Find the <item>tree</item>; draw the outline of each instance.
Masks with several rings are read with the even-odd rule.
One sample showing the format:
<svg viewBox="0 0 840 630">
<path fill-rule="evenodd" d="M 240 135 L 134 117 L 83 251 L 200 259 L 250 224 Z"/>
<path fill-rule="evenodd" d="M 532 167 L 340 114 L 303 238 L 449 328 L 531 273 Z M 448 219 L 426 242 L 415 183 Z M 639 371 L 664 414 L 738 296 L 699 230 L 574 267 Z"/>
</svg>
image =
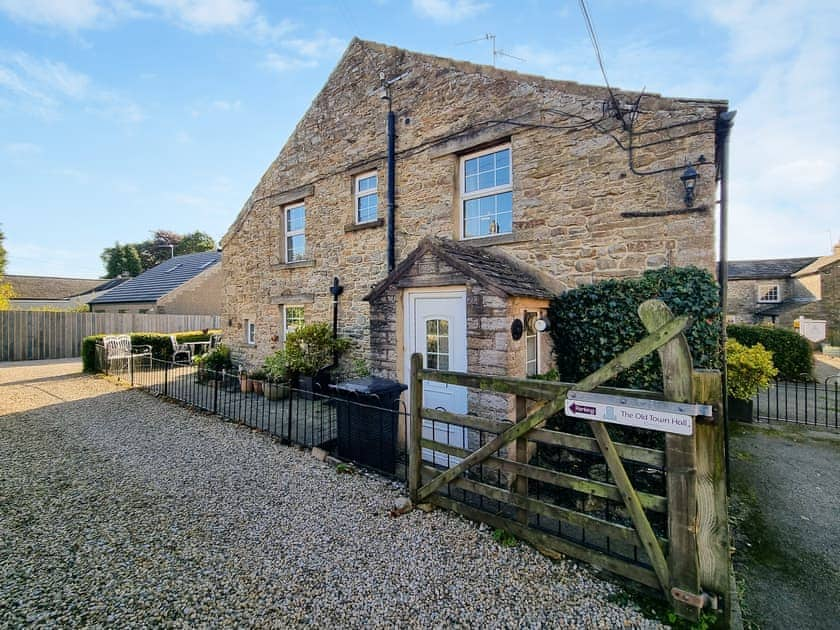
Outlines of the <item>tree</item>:
<svg viewBox="0 0 840 630">
<path fill-rule="evenodd" d="M 118 241 L 112 248 L 106 248 L 102 253 L 101 257 L 106 267 L 106 278 L 113 278 L 125 274 L 132 276 L 140 274 L 143 270 L 140 257 L 135 246 L 131 244 L 120 245 Z"/>
<path fill-rule="evenodd" d="M 103 250 L 101 257 L 106 268 L 106 277 L 113 277 L 112 272 L 119 269 L 130 273 L 134 263 L 127 264 L 124 258 L 128 255 L 133 261 L 133 256 L 121 248 L 118 252 L 117 248 L 132 247 L 138 256 L 140 269 L 137 274 L 158 265 L 173 256 L 212 250 L 216 247 L 215 242 L 210 236 L 200 230 L 184 235 L 168 230 L 159 229 L 152 232 L 152 238 L 136 243 L 131 243 L 121 246 L 117 243 L 114 247 Z"/>
<path fill-rule="evenodd" d="M 0 310 L 9 310 L 9 300 L 15 296 L 13 289 L 10 283 L 6 282 L 7 283 L 0 282 Z M 7 260 L 6 251 L 3 245 L 3 241 L 5 240 L 5 236 L 2 230 L 0 230 L 0 280 L 4 276 Z"/>
<path fill-rule="evenodd" d="M 5 272 L 7 257 L 6 251 L 3 245 L 3 241 L 5 240 L 5 236 L 2 230 L 0 228 L 0 277 L 4 276 Z"/>
</svg>

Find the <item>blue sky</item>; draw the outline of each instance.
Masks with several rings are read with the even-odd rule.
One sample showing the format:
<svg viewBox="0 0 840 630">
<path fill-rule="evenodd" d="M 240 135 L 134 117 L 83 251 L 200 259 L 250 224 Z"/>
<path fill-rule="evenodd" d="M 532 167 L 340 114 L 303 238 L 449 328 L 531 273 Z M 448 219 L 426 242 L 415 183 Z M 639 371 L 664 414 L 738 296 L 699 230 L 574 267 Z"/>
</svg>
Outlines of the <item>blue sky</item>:
<svg viewBox="0 0 840 630">
<path fill-rule="evenodd" d="M 8 273 L 84 277 L 102 276 L 101 250 L 115 242 L 142 241 L 156 228 L 185 232 L 201 229 L 218 239 L 226 230 L 354 35 L 419 51 L 483 63 L 491 62 L 490 41 L 463 42 L 495 34 L 497 48 L 526 61 L 498 56 L 498 67 L 599 85 L 602 81 L 577 2 L 529 0 L 339 0 L 332 2 L 277 2 L 243 0 L 0 0 L 0 218 L 9 256 Z M 730 259 L 822 255 L 840 238 L 840 210 L 829 187 L 840 179 L 840 121 L 834 112 L 840 99 L 840 2 L 815 0 L 789 1 L 708 0 L 698 3 L 649 0 L 588 0 L 612 85 L 676 96 L 726 98 L 738 113 L 732 139 Z"/>
</svg>

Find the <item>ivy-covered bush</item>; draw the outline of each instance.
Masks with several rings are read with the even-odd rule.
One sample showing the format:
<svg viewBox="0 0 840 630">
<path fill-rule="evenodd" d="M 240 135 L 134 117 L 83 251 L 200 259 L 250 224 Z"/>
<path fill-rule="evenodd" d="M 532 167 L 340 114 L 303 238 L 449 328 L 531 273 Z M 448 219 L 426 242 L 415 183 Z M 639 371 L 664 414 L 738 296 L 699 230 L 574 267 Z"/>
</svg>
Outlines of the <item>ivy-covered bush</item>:
<svg viewBox="0 0 840 630">
<path fill-rule="evenodd" d="M 549 309 L 550 329 L 560 381 L 576 382 L 597 369 L 647 335 L 636 310 L 643 301 L 655 298 L 664 301 L 675 315 L 690 315 L 694 322 L 685 332 L 691 350 L 694 366 L 698 368 L 720 368 L 720 326 L 719 287 L 709 272 L 693 267 L 665 268 L 646 272 L 639 278 L 605 281 L 571 290 L 553 299 Z M 613 381 L 613 385 L 655 390 L 662 390 L 661 370 L 658 354 L 654 352 L 621 374 Z"/>
<path fill-rule="evenodd" d="M 755 394 L 769 386 L 771 379 L 777 375 L 778 371 L 774 366 L 772 353 L 765 349 L 760 342 L 751 347 L 744 346 L 734 339 L 727 339 L 726 346 L 727 378 L 727 392 L 729 396 L 742 400 L 750 400 Z"/>
<path fill-rule="evenodd" d="M 172 348 L 170 333 L 130 333 L 132 346 L 147 345 L 151 347 L 153 358 L 170 361 L 172 357 Z M 106 334 L 99 334 L 83 338 L 81 351 L 84 372 L 96 372 L 96 345 L 101 343 Z M 200 331 L 189 331 L 174 333 L 179 343 L 198 341 L 208 341 L 213 334 L 220 334 L 221 330 L 210 330 L 206 332 Z"/>
<path fill-rule="evenodd" d="M 760 343 L 764 348 L 772 353 L 773 363 L 778 370 L 780 378 L 789 381 L 797 381 L 811 378 L 814 364 L 812 348 L 806 338 L 790 330 L 767 326 L 751 325 L 727 325 L 727 336 L 746 346 L 753 346 Z"/>
</svg>

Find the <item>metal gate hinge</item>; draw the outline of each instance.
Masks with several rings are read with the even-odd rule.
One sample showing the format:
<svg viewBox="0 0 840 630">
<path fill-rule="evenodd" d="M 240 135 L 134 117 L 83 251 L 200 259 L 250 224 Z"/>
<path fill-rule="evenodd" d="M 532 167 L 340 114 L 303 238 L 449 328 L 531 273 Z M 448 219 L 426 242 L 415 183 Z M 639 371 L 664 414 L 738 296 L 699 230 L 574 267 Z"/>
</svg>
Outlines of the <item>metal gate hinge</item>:
<svg viewBox="0 0 840 630">
<path fill-rule="evenodd" d="M 674 599 L 683 603 L 701 610 L 705 608 L 709 608 L 713 610 L 718 610 L 718 597 L 704 592 L 697 594 L 675 587 L 671 588 L 671 594 Z"/>
</svg>

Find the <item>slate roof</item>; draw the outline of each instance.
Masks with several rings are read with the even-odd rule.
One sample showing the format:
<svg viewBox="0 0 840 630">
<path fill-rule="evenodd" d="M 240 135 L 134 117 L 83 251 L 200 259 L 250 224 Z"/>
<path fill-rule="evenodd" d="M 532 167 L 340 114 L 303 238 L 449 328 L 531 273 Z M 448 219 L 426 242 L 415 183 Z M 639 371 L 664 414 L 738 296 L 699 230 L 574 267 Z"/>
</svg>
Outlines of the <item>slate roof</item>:
<svg viewBox="0 0 840 630">
<path fill-rule="evenodd" d="M 835 253 L 821 257 L 805 267 L 797 271 L 794 275 L 798 277 L 816 273 L 825 267 L 840 261 L 840 253 Z"/>
<path fill-rule="evenodd" d="M 15 299 L 26 300 L 60 300 L 94 291 L 103 283 L 103 279 L 88 279 L 18 275 L 8 274 L 2 277 L 3 282 L 10 283 L 15 293 Z"/>
<path fill-rule="evenodd" d="M 805 304 L 816 301 L 812 298 L 787 298 L 781 302 L 761 308 L 756 309 L 755 314 L 765 316 L 778 316 L 784 313 L 801 307 Z"/>
<path fill-rule="evenodd" d="M 786 278 L 817 260 L 817 257 L 806 257 L 802 258 L 793 258 L 737 261 L 729 261 L 728 266 L 728 275 L 730 280 L 753 279 L 767 279 Z"/>
<path fill-rule="evenodd" d="M 431 252 L 455 269 L 498 294 L 511 297 L 532 297 L 548 299 L 556 294 L 545 281 L 536 274 L 528 271 L 512 261 L 485 248 L 474 247 L 464 243 L 435 237 L 426 237 L 420 243 L 386 278 L 376 285 L 364 299 L 369 300 L 374 299 L 405 274 L 423 254 Z"/>
<path fill-rule="evenodd" d="M 217 251 L 209 251 L 199 253 L 176 256 L 119 285 L 103 295 L 91 300 L 90 304 L 120 303 L 129 302 L 155 302 L 160 298 L 219 262 L 221 258 L 221 253 Z"/>
</svg>

